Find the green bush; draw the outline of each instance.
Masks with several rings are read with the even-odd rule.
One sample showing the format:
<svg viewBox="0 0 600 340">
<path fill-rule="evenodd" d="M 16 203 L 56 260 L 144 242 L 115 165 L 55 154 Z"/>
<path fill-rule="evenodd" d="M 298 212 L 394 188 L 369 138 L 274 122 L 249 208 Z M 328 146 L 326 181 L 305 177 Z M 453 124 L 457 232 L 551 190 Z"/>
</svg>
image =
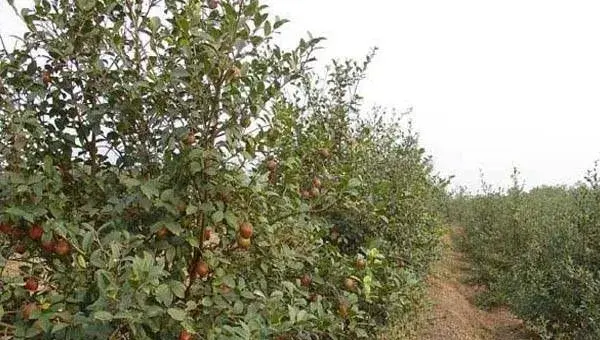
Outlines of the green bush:
<svg viewBox="0 0 600 340">
<path fill-rule="evenodd" d="M 142 1 L 88 0 L 74 2 L 41 0 L 21 13 L 28 30 L 16 50 L 0 52 L 0 262 L 2 289 L 0 293 L 0 329 L 18 338 L 65 339 L 182 339 L 192 336 L 201 339 L 342 339 L 371 338 L 396 315 L 412 312 L 416 288 L 437 251 L 436 205 L 446 181 L 438 179 L 413 133 L 388 114 L 374 109 L 365 119 L 355 90 L 369 62 L 334 62 L 327 79 L 320 79 L 309 69 L 321 39 L 302 40 L 294 50 L 283 50 L 270 40 L 286 20 L 273 20 L 258 1 Z"/>
<path fill-rule="evenodd" d="M 559 186 L 553 187 L 545 186 L 523 191 L 514 174 L 515 185 L 507 191 L 493 190 L 487 187 L 482 195 L 474 196 L 463 195 L 449 204 L 460 206 L 465 213 L 458 222 L 466 228 L 466 235 L 464 245 L 474 262 L 476 278 L 489 287 L 489 291 L 482 297 L 488 304 L 507 304 L 545 338 L 596 339 L 600 337 L 600 285 L 599 258 L 600 235 L 598 231 L 600 194 L 598 178 L 594 169 L 588 175 L 585 182 L 572 187 Z"/>
</svg>

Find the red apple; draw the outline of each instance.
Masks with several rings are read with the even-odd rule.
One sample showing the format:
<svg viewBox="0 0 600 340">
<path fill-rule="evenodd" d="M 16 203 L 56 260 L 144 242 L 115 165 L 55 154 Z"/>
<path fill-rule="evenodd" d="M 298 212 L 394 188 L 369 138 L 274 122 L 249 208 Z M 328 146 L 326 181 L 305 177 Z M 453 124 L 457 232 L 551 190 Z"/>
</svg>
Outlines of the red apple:
<svg viewBox="0 0 600 340">
<path fill-rule="evenodd" d="M 251 223 L 247 222 L 242 222 L 244 223 L 240 224 L 239 231 L 240 235 L 244 238 L 248 239 L 252 236 L 253 232 L 253 227 Z"/>
<path fill-rule="evenodd" d="M 32 240 L 36 240 L 36 241 L 41 239 L 44 232 L 44 229 L 38 224 L 34 224 L 29 230 L 29 236 Z"/>
<path fill-rule="evenodd" d="M 35 278 L 31 277 L 28 277 L 25 281 L 24 289 L 25 287 L 25 289 L 31 291 L 29 292 L 33 292 L 37 291 L 38 287 L 38 282 Z"/>
<path fill-rule="evenodd" d="M 57 241 L 54 251 L 55 251 L 55 253 L 61 256 L 67 255 L 69 254 L 71 250 L 71 246 L 70 245 L 66 240 L 62 239 L 61 239 Z"/>
<path fill-rule="evenodd" d="M 53 252 L 55 251 L 56 243 L 54 240 L 50 240 L 48 241 L 42 242 L 41 247 L 47 252 Z"/>
</svg>

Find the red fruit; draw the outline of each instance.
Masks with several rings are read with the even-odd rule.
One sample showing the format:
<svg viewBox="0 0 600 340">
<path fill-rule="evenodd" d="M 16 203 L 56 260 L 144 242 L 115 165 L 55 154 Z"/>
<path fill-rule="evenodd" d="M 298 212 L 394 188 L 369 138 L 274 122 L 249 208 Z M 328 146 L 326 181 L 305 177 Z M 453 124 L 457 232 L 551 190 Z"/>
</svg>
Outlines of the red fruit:
<svg viewBox="0 0 600 340">
<path fill-rule="evenodd" d="M 0 224 L 0 232 L 8 235 L 12 234 L 13 230 L 12 226 L 9 224 L 5 222 L 1 223 Z"/>
<path fill-rule="evenodd" d="M 186 330 L 182 330 L 179 335 L 179 340 L 191 340 L 193 335 Z"/>
<path fill-rule="evenodd" d="M 38 282 L 35 278 L 31 277 L 30 277 L 25 280 L 25 283 L 24 287 L 25 289 L 31 291 L 29 292 L 33 292 L 37 291 L 38 287 Z"/>
<path fill-rule="evenodd" d="M 244 238 L 240 236 L 238 239 L 238 246 L 242 249 L 246 250 L 250 248 L 251 244 L 251 239 L 249 238 Z"/>
<path fill-rule="evenodd" d="M 33 240 L 37 240 L 41 239 L 44 232 L 44 229 L 38 224 L 34 224 L 29 230 L 29 237 Z"/>
<path fill-rule="evenodd" d="M 56 247 L 56 243 L 54 240 L 50 240 L 48 241 L 42 242 L 41 246 L 45 251 L 50 252 L 54 252 Z"/>
<path fill-rule="evenodd" d="M 15 253 L 22 254 L 26 252 L 26 248 L 24 244 L 18 243 L 20 244 L 15 245 L 14 249 Z"/>
<path fill-rule="evenodd" d="M 158 239 L 163 239 L 167 236 L 169 231 L 168 230 L 166 227 L 163 227 L 157 231 L 156 234 Z"/>
<path fill-rule="evenodd" d="M 312 183 L 313 187 L 318 188 L 320 188 L 322 185 L 321 180 L 317 177 L 316 176 L 312 179 Z"/>
<path fill-rule="evenodd" d="M 208 3 L 208 5 L 209 9 L 213 10 L 217 8 L 220 2 L 221 1 L 215 0 L 209 0 Z"/>
<path fill-rule="evenodd" d="M 248 239 L 252 236 L 253 232 L 253 227 L 251 223 L 247 222 L 243 222 L 240 226 L 239 228 L 239 232 L 241 236 L 242 237 Z"/>
<path fill-rule="evenodd" d="M 55 253 L 61 256 L 67 255 L 69 254 L 71 250 L 71 246 L 70 245 L 66 240 L 62 239 L 61 239 L 57 241 L 54 251 L 55 251 Z"/>
<path fill-rule="evenodd" d="M 268 161 L 267 162 L 266 166 L 269 171 L 274 171 L 277 167 L 277 162 L 274 160 L 272 159 Z"/>
<path fill-rule="evenodd" d="M 210 239 L 212 233 L 212 229 L 210 228 L 205 228 L 203 234 L 204 239 L 205 241 Z"/>
<path fill-rule="evenodd" d="M 195 143 L 196 141 L 196 137 L 194 133 L 193 132 L 189 132 L 186 137 L 185 136 L 184 143 L 187 145 L 191 145 Z"/>
<path fill-rule="evenodd" d="M 315 293 L 311 293 L 308 298 L 308 299 L 310 302 L 314 302 L 318 300 L 319 295 Z"/>
<path fill-rule="evenodd" d="M 301 278 L 301 285 L 304 287 L 308 287 L 312 283 L 312 279 L 310 275 L 306 274 L 304 274 Z"/>
<path fill-rule="evenodd" d="M 346 278 L 345 280 L 344 278 L 344 287 L 349 291 L 354 291 L 356 286 L 356 283 L 354 279 L 350 278 Z"/>
<path fill-rule="evenodd" d="M 328 149 L 326 148 L 322 148 L 320 149 L 319 150 L 319 154 L 324 158 L 328 158 L 330 157 L 330 153 Z"/>
<path fill-rule="evenodd" d="M 49 71 L 44 71 L 42 75 L 42 80 L 45 86 L 52 82 L 52 80 L 51 75 Z"/>
<path fill-rule="evenodd" d="M 32 302 L 27 304 L 22 307 L 21 312 L 22 317 L 26 320 L 29 320 L 32 314 L 35 312 L 40 310 L 39 306 L 35 303 Z"/>
<path fill-rule="evenodd" d="M 210 270 L 208 264 L 201 260 L 197 262 L 194 269 L 196 275 L 202 278 L 206 277 L 209 273 Z"/>
</svg>

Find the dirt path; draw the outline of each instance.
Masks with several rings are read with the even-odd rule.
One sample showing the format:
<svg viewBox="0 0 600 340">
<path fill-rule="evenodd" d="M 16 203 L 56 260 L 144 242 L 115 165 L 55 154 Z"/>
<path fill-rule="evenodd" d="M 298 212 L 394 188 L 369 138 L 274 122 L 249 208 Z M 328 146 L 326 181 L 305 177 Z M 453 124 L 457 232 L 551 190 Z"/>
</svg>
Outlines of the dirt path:
<svg viewBox="0 0 600 340">
<path fill-rule="evenodd" d="M 524 329 L 522 321 L 516 318 L 507 310 L 503 308 L 486 311 L 479 308 L 474 304 L 473 300 L 479 288 L 465 283 L 469 277 L 470 267 L 463 254 L 456 249 L 451 236 L 447 235 L 444 239 L 445 248 L 443 258 L 434 270 L 429 280 L 429 286 L 428 294 L 433 304 L 432 309 L 425 321 L 424 328 L 416 339 L 431 340 L 473 340 L 478 339 L 503 340 L 532 339 Z"/>
</svg>

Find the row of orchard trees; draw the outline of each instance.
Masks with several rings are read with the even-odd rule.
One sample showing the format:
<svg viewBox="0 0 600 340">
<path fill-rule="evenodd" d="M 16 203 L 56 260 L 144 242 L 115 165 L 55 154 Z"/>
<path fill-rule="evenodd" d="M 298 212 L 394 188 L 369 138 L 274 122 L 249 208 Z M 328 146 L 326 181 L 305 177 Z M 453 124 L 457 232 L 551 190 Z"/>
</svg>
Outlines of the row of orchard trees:
<svg viewBox="0 0 600 340">
<path fill-rule="evenodd" d="M 485 184 L 482 194 L 474 196 L 464 193 L 455 195 L 447 207 L 451 219 L 465 228 L 464 246 L 473 261 L 477 279 L 488 286 L 489 290 L 482 298 L 482 302 L 489 304 L 507 304 L 539 334 L 545 338 L 570 339 L 600 339 L 600 178 L 596 169 L 588 173 L 584 181 L 573 186 L 541 186 L 525 192 L 518 180 L 516 169 L 513 175 L 514 185 L 507 190 L 495 190 Z"/>
<path fill-rule="evenodd" d="M 419 298 L 419 283 L 435 253 L 438 239 L 435 206 L 445 183 L 437 177 L 413 133 L 387 113 L 375 109 L 364 119 L 356 89 L 368 63 L 334 62 L 326 79 L 319 79 L 309 70 L 320 39 L 302 40 L 295 49 L 283 50 L 270 40 L 285 21 L 271 18 L 259 1 L 107 0 L 54 1 L 40 0 L 20 13 L 28 30 L 15 50 L 0 50 L 0 332 L 20 338 L 61 339 L 336 339 L 371 338 L 391 320 L 410 315 Z"/>
</svg>

